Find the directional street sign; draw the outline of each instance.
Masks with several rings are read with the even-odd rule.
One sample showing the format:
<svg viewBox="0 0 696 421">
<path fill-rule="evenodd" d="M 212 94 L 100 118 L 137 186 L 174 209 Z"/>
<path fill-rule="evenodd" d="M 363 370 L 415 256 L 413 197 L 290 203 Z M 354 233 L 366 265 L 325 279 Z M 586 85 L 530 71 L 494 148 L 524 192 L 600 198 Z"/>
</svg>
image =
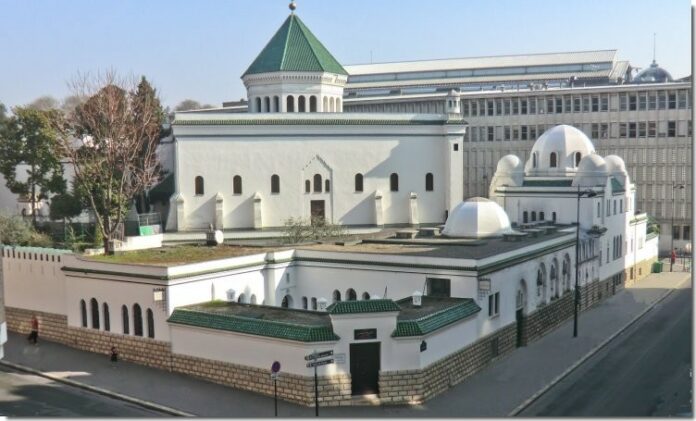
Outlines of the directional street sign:
<svg viewBox="0 0 696 421">
<path fill-rule="evenodd" d="M 308 368 L 331 364 L 335 362 L 334 361 L 333 359 L 326 359 L 328 360 L 313 361 L 306 364 L 306 365 Z"/>
<path fill-rule="evenodd" d="M 306 361 L 314 360 L 325 357 L 334 355 L 333 354 L 333 350 L 327 350 L 329 351 L 324 351 L 316 353 L 313 353 L 304 357 Z"/>
</svg>

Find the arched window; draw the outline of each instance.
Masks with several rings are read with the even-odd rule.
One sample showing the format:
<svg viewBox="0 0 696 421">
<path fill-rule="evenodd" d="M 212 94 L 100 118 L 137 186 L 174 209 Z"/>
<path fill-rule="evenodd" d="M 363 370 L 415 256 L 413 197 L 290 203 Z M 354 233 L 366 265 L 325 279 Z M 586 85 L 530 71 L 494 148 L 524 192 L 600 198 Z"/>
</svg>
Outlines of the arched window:
<svg viewBox="0 0 696 421">
<path fill-rule="evenodd" d="M 204 180 L 202 176 L 198 176 L 196 177 L 195 178 L 195 195 L 203 195 L 204 193 Z"/>
<path fill-rule="evenodd" d="M 529 222 L 528 217 L 528 211 L 523 211 L 523 223 L 527 223 Z"/>
<path fill-rule="evenodd" d="M 327 179 L 325 181 L 325 192 L 330 192 L 330 181 L 331 180 Z"/>
<path fill-rule="evenodd" d="M 544 221 L 545 219 L 545 215 L 543 211 L 542 210 L 539 214 L 539 219 L 540 221 Z"/>
<path fill-rule="evenodd" d="M 370 294 L 367 292 L 363 292 L 362 296 L 362 300 L 369 300 L 370 298 Z"/>
<path fill-rule="evenodd" d="M 143 324 L 141 307 L 137 304 L 133 304 L 133 313 L 134 331 L 134 335 L 139 336 L 143 336 Z"/>
<path fill-rule="evenodd" d="M 433 191 L 434 189 L 434 185 L 433 174 L 431 173 L 427 173 L 425 179 L 425 190 L 428 191 Z"/>
<path fill-rule="evenodd" d="M 295 103 L 294 98 L 292 95 L 288 95 L 286 101 L 286 111 L 289 112 L 295 112 Z"/>
<path fill-rule="evenodd" d="M 246 303 L 246 295 L 244 293 L 240 293 L 240 294 L 237 301 L 239 303 Z"/>
<path fill-rule="evenodd" d="M 152 310 L 148 308 L 146 313 L 147 315 L 147 319 L 148 337 L 150 338 L 154 338 L 155 336 L 154 315 Z"/>
<path fill-rule="evenodd" d="M 333 302 L 337 302 L 341 301 L 341 295 L 340 291 L 336 290 L 334 290 L 332 295 L 333 301 Z"/>
<path fill-rule="evenodd" d="M 315 174 L 313 177 L 313 182 L 314 192 L 317 192 L 321 193 L 322 191 L 322 178 L 320 174 Z"/>
<path fill-rule="evenodd" d="M 531 221 L 534 222 L 536 221 L 536 211 L 532 211 L 531 214 Z"/>
<path fill-rule="evenodd" d="M 237 175 L 236 174 L 233 178 L 233 194 L 239 195 L 242 194 L 242 180 L 241 176 Z"/>
<path fill-rule="evenodd" d="M 308 298 L 305 296 L 303 296 L 302 299 L 302 308 L 304 309 L 308 309 Z"/>
<path fill-rule="evenodd" d="M 555 224 L 556 220 L 557 216 L 556 217 L 556 212 L 552 212 L 552 220 Z"/>
<path fill-rule="evenodd" d="M 355 290 L 351 288 L 349 288 L 346 292 L 346 300 L 349 301 L 356 301 L 357 299 L 357 295 Z"/>
<path fill-rule="evenodd" d="M 278 96 L 274 96 L 274 105 L 273 112 L 278 112 L 280 111 L 280 107 L 279 98 Z"/>
<path fill-rule="evenodd" d="M 292 297 L 289 295 L 285 295 L 282 300 L 281 305 L 281 307 L 286 308 L 293 308 L 293 304 Z"/>
<path fill-rule="evenodd" d="M 270 97 L 265 97 L 264 100 L 265 104 L 264 108 L 264 112 L 270 112 L 271 110 L 271 108 Z"/>
<path fill-rule="evenodd" d="M 305 96 L 300 95 L 298 99 L 298 111 L 301 112 L 306 112 L 306 101 Z"/>
<path fill-rule="evenodd" d="M 550 155 L 550 164 L 549 164 L 551 168 L 556 168 L 557 166 L 557 154 L 554 152 L 553 151 Z"/>
<path fill-rule="evenodd" d="M 107 303 L 103 303 L 102 309 L 104 324 L 104 330 L 106 331 L 110 331 L 110 317 L 109 308 Z"/>
<path fill-rule="evenodd" d="M 262 111 L 261 106 L 261 98 L 258 98 L 258 96 L 255 100 L 255 106 L 256 104 L 255 112 L 260 112 Z"/>
<path fill-rule="evenodd" d="M 271 178 L 271 193 L 274 194 L 278 194 L 280 191 L 280 180 L 278 175 L 274 174 Z"/>
<path fill-rule="evenodd" d="M 363 175 L 359 173 L 355 175 L 355 192 L 363 192 Z"/>
<path fill-rule="evenodd" d="M 317 305 L 317 301 L 316 297 L 312 297 L 311 300 L 311 309 L 313 310 L 317 310 L 318 306 Z"/>
<path fill-rule="evenodd" d="M 85 300 L 80 300 L 81 321 L 82 328 L 83 327 L 88 327 L 87 316 L 87 310 Z"/>
<path fill-rule="evenodd" d="M 316 112 L 317 110 L 317 101 L 316 96 L 310 96 L 310 104 L 309 111 L 312 112 Z"/>
<path fill-rule="evenodd" d="M 306 180 L 305 183 L 305 191 L 306 193 L 310 193 L 311 189 L 311 184 L 310 180 Z"/>
<path fill-rule="evenodd" d="M 127 306 L 123 305 L 122 308 L 122 326 L 123 334 L 129 334 L 130 332 L 129 314 Z"/>
<path fill-rule="evenodd" d="M 90 301 L 91 319 L 91 327 L 95 329 L 100 329 L 99 310 L 98 303 L 96 299 L 92 298 Z"/>
<path fill-rule="evenodd" d="M 533 162 L 532 161 L 533 167 L 533 168 L 537 168 L 537 154 L 536 152 L 532 154 L 532 158 Z"/>
<path fill-rule="evenodd" d="M 582 154 L 580 152 L 576 152 L 575 155 L 575 166 L 577 167 L 579 164 L 582 157 Z"/>
<path fill-rule="evenodd" d="M 394 192 L 397 192 L 399 188 L 399 183 L 398 174 L 394 173 L 393 172 L 390 176 L 390 190 Z"/>
</svg>

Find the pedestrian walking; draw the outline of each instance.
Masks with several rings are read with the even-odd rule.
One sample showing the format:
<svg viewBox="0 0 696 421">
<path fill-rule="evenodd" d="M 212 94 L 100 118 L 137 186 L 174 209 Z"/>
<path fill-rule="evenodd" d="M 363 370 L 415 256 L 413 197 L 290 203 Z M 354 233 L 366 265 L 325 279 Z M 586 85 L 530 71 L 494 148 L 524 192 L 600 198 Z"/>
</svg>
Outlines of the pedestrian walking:
<svg viewBox="0 0 696 421">
<path fill-rule="evenodd" d="M 677 255 L 676 254 L 676 249 L 673 249 L 670 256 L 670 271 L 672 271 L 672 266 L 675 264 Z"/>
<path fill-rule="evenodd" d="M 36 316 L 37 315 L 33 315 L 31 321 L 31 331 L 28 337 L 28 341 L 36 345 L 38 340 L 39 324 L 38 320 Z"/>
<path fill-rule="evenodd" d="M 118 360 L 118 355 L 117 348 L 114 346 L 111 347 L 111 352 L 110 359 L 112 363 L 116 363 Z"/>
</svg>

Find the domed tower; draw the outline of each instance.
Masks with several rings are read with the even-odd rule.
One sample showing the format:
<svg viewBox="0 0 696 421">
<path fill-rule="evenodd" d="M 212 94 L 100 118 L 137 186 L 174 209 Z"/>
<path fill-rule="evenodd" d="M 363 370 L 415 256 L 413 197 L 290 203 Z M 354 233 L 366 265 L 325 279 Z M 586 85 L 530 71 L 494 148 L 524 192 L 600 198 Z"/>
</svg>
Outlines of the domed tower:
<svg viewBox="0 0 696 421">
<path fill-rule="evenodd" d="M 260 113 L 293 112 L 341 112 L 343 92 L 348 76 L 347 72 L 313 34 L 294 12 L 295 6 L 294 2 L 289 5 L 292 12 L 268 43 L 242 76 L 247 92 L 249 103 L 249 112 Z"/>
<path fill-rule="evenodd" d="M 647 83 L 659 83 L 672 82 L 673 78 L 669 72 L 657 64 L 656 60 L 654 60 L 648 68 L 641 71 L 632 79 L 632 83 L 638 83 L 636 84 Z"/>
<path fill-rule="evenodd" d="M 461 118 L 461 102 L 459 96 L 455 90 L 450 90 L 446 97 L 445 110 L 449 118 Z"/>
<path fill-rule="evenodd" d="M 560 177 L 574 175 L 583 157 L 596 153 L 591 141 L 583 132 L 572 126 L 566 125 L 557 125 L 548 130 L 538 138 L 533 147 L 530 157 L 525 166 L 526 176 Z"/>
</svg>

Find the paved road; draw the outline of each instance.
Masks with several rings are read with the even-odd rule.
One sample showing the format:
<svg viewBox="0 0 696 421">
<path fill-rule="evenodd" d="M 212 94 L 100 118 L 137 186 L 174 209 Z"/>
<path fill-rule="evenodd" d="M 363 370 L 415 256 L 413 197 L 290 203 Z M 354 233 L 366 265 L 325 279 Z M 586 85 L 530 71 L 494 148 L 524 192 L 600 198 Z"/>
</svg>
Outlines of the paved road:
<svg viewBox="0 0 696 421">
<path fill-rule="evenodd" d="M 629 417 L 691 415 L 692 382 L 690 377 L 692 344 L 692 289 L 682 289 L 676 291 L 637 323 L 523 411 L 519 416 L 546 416 L 605 417 L 616 416 Z"/>
<path fill-rule="evenodd" d="M 164 415 L 122 401 L 113 399 L 49 380 L 42 377 L 13 371 L 7 368 L 0 367 L 0 415 L 12 417 L 138 417 L 155 417 Z"/>
</svg>

